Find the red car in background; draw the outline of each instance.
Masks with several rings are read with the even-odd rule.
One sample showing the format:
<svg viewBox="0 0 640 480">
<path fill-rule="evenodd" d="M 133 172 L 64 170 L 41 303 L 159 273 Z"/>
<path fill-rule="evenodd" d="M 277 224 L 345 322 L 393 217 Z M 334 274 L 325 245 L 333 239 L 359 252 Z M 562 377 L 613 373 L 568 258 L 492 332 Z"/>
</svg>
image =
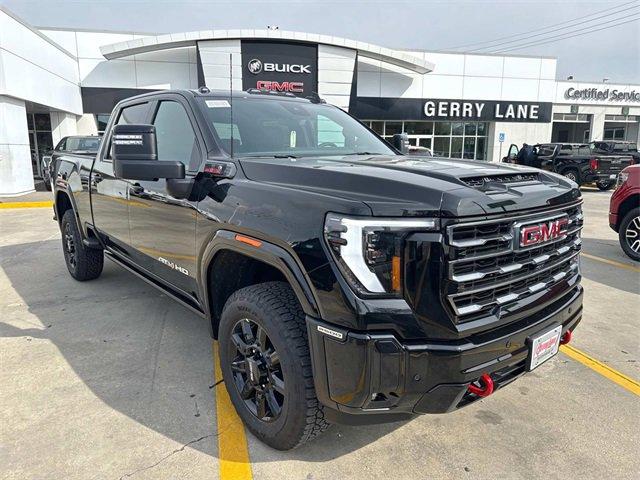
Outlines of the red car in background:
<svg viewBox="0 0 640 480">
<path fill-rule="evenodd" d="M 629 257 L 636 261 L 640 261 L 640 165 L 634 165 L 626 168 L 620 172 L 618 176 L 616 189 L 613 194 L 610 201 L 609 220 L 610 227 L 619 234 L 619 240 L 622 248 Z"/>
</svg>

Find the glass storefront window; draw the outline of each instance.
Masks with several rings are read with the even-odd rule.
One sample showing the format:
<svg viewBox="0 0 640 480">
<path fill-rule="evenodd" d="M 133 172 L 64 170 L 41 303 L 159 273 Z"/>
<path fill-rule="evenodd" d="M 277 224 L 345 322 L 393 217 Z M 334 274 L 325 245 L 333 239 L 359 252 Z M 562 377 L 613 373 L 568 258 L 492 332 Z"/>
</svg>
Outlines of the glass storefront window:
<svg viewBox="0 0 640 480">
<path fill-rule="evenodd" d="M 452 137 L 451 142 L 451 154 L 450 154 L 452 158 L 462 158 L 462 154 L 463 138 L 461 137 Z"/>
<path fill-rule="evenodd" d="M 434 137 L 433 144 L 433 152 L 434 156 L 450 157 L 450 141 L 451 137 L 446 137 Z"/>
<path fill-rule="evenodd" d="M 437 135 L 450 135 L 451 133 L 451 123 L 449 122 L 435 122 L 434 134 Z"/>
<path fill-rule="evenodd" d="M 402 122 L 386 122 L 385 133 L 385 135 L 389 136 L 392 135 L 402 133 Z"/>
<path fill-rule="evenodd" d="M 373 121 L 372 123 L 371 121 L 371 126 L 372 130 L 376 132 L 377 134 L 382 135 L 384 134 L 384 122 L 380 121 Z"/>
<path fill-rule="evenodd" d="M 431 135 L 433 132 L 433 122 L 405 122 L 404 130 L 407 134 L 412 135 Z"/>
<path fill-rule="evenodd" d="M 476 135 L 477 125 L 476 123 L 465 123 L 464 130 L 465 137 L 466 136 L 474 136 Z"/>
<path fill-rule="evenodd" d="M 477 138 L 476 147 L 476 160 L 485 160 L 485 137 L 479 137 Z"/>
<path fill-rule="evenodd" d="M 476 138 L 474 137 L 465 137 L 464 142 L 464 147 L 463 158 L 468 159 L 474 159 L 475 153 L 476 142 Z"/>
<path fill-rule="evenodd" d="M 432 138 L 422 138 L 418 140 L 418 146 L 419 146 L 431 149 L 432 145 Z"/>
<path fill-rule="evenodd" d="M 486 151 L 488 126 L 487 122 L 446 122 L 412 121 L 403 122 L 397 121 L 365 121 L 376 131 L 380 133 L 384 132 L 383 138 L 390 142 L 394 133 L 404 133 L 408 135 L 410 145 L 428 148 L 432 150 L 434 156 L 483 160 L 487 157 Z"/>
</svg>

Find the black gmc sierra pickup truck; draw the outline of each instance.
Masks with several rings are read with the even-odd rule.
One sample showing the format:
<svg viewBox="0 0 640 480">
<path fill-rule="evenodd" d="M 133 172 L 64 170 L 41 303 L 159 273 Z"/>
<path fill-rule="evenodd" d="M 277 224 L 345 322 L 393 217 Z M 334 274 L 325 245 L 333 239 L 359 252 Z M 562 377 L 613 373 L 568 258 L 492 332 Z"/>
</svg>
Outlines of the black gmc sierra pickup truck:
<svg viewBox="0 0 640 480">
<path fill-rule="evenodd" d="M 608 190 L 615 185 L 617 176 L 625 167 L 633 164 L 633 158 L 629 155 L 620 155 L 600 154 L 594 153 L 588 144 L 550 143 L 548 144 L 539 144 L 519 149 L 515 144 L 511 145 L 507 157 L 502 161 L 539 168 L 561 174 L 580 185 L 594 182 L 600 190 Z"/>
<path fill-rule="evenodd" d="M 105 256 L 158 288 L 206 320 L 218 342 L 224 381 L 238 414 L 256 436 L 277 449 L 290 449 L 314 437 L 333 422 L 355 424 L 395 421 L 417 414 L 450 412 L 486 397 L 552 357 L 571 336 L 582 315 L 579 257 L 583 219 L 578 185 L 561 176 L 533 168 L 430 157 L 404 156 L 347 113 L 322 101 L 254 91 L 219 93 L 201 90 L 154 92 L 125 100 L 116 105 L 96 158 L 60 155 L 55 166 L 55 215 L 61 229 L 64 257 L 71 276 L 83 282 L 100 276 Z"/>
</svg>

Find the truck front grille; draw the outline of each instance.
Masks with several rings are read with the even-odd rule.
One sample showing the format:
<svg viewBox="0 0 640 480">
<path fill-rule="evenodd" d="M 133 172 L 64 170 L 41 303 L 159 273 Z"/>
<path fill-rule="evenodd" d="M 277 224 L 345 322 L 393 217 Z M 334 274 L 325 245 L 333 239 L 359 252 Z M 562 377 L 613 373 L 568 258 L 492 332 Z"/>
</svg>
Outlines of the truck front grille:
<svg viewBox="0 0 640 480">
<path fill-rule="evenodd" d="M 579 274 L 578 256 L 581 248 L 581 233 L 583 222 L 581 203 L 560 209 L 548 210 L 540 213 L 519 215 L 506 219 L 454 224 L 447 227 L 446 241 L 448 248 L 446 267 L 448 279 L 444 284 L 444 293 L 458 322 L 463 322 L 491 314 L 500 314 L 500 309 L 530 296 L 545 292 L 562 282 L 570 279 Z M 548 224 L 560 219 L 568 219 L 559 236 L 528 246 L 521 246 L 519 235 L 522 229 L 531 226 Z"/>
</svg>

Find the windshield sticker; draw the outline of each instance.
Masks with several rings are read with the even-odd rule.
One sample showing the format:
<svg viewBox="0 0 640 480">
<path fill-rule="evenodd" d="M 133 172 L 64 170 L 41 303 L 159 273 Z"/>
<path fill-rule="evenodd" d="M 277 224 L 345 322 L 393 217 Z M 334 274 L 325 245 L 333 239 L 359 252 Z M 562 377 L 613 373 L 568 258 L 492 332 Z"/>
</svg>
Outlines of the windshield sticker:
<svg viewBox="0 0 640 480">
<path fill-rule="evenodd" d="M 290 132 L 290 148 L 295 148 L 296 146 L 296 140 L 297 134 L 295 130 L 294 130 Z"/>
<path fill-rule="evenodd" d="M 230 108 L 230 103 L 226 100 L 206 100 L 206 103 L 209 108 Z"/>
</svg>

